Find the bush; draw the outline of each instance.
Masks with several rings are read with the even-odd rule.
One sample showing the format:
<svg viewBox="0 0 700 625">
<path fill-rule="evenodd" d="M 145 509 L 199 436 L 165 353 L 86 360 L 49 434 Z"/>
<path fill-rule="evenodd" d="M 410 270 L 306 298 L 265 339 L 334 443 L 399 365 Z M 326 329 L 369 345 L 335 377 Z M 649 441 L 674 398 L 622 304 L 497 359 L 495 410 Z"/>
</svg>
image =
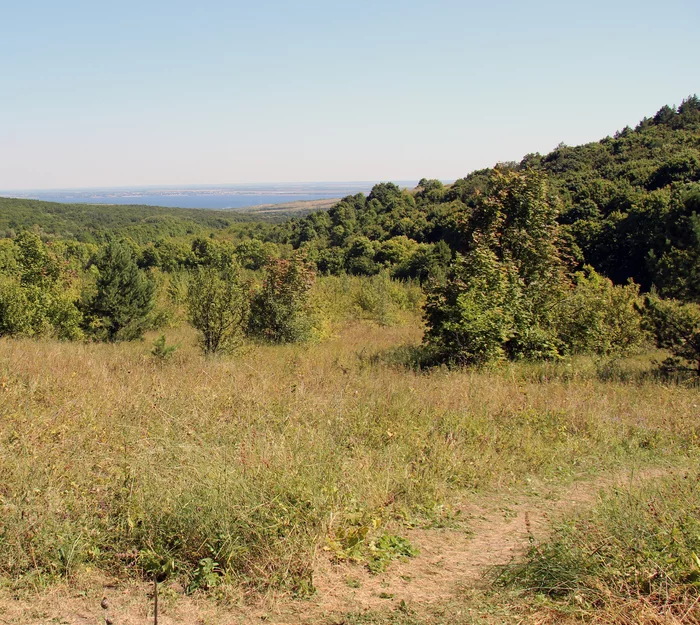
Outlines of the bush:
<svg viewBox="0 0 700 625">
<path fill-rule="evenodd" d="M 240 343 L 248 317 L 249 309 L 248 286 L 242 280 L 236 267 L 232 266 L 224 270 L 219 270 L 213 267 L 203 267 L 196 270 L 192 275 L 188 291 L 188 317 L 191 325 L 200 332 L 200 343 L 206 355 L 234 350 Z"/>
<path fill-rule="evenodd" d="M 178 345 L 167 345 L 165 334 L 161 334 L 153 343 L 153 347 L 151 351 L 151 355 L 157 362 L 162 363 L 169 359 L 179 347 Z"/>
<path fill-rule="evenodd" d="M 297 254 L 289 260 L 279 259 L 270 259 L 266 265 L 265 276 L 261 289 L 252 298 L 248 330 L 251 335 L 263 340 L 275 343 L 301 342 L 310 338 L 313 328 L 313 321 L 310 308 L 309 293 L 316 277 L 310 264 Z"/>
<path fill-rule="evenodd" d="M 9 275 L 0 276 L 0 335 L 19 335 L 30 336 L 47 335 L 62 339 L 76 339 L 82 337 L 82 316 L 76 305 L 77 295 L 72 278 L 68 272 L 63 270 L 55 254 L 36 234 L 24 232 L 13 241 L 14 266 Z"/>
<path fill-rule="evenodd" d="M 592 267 L 586 267 L 584 271 L 574 274 L 574 288 L 557 309 L 557 323 L 559 337 L 568 352 L 574 354 L 588 353 L 607 356 L 627 354 L 642 346 L 647 336 L 642 326 L 642 316 L 639 309 L 640 299 L 638 286 L 633 283 L 623 286 L 616 286 L 608 279 L 600 275 Z"/>
<path fill-rule="evenodd" d="M 645 315 L 648 326 L 653 331 L 658 347 L 669 350 L 672 355 L 661 364 L 662 371 L 691 372 L 700 377 L 700 305 L 692 303 L 681 303 L 674 300 L 662 300 L 652 294 L 645 299 Z"/>
<path fill-rule="evenodd" d="M 7 335 L 11 336 L 20 335 L 32 335 L 32 329 L 28 313 L 29 309 L 29 304 L 24 291 L 21 287 L 18 281 L 7 276 L 0 276 L 0 336 Z"/>
<path fill-rule="evenodd" d="M 510 304 L 513 300 L 509 293 L 514 277 L 501 269 L 494 253 L 484 247 L 479 247 L 466 257 L 458 256 L 445 284 L 433 283 L 428 289 L 424 315 L 427 328 L 424 341 L 441 359 L 459 364 L 478 365 L 501 359 L 505 356 L 505 344 L 514 336 L 514 320 Z"/>
</svg>

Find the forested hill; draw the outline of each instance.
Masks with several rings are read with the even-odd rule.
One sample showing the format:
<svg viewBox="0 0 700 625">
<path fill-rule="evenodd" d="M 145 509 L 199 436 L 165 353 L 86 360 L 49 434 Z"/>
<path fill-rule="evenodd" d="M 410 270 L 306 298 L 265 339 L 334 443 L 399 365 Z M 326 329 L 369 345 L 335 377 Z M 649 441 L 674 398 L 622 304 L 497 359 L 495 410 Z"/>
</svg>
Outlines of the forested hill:
<svg viewBox="0 0 700 625">
<path fill-rule="evenodd" d="M 445 266 L 464 241 L 463 230 L 464 217 L 475 205 L 478 197 L 488 192 L 490 178 L 499 170 L 536 170 L 546 173 L 550 188 L 559 198 L 559 220 L 571 242 L 572 253 L 578 263 L 588 263 L 620 284 L 631 278 L 647 290 L 654 283 L 667 295 L 697 300 L 700 287 L 700 99 L 692 95 L 677 108 L 664 105 L 652 118 L 645 118 L 634 129 L 629 127 L 599 141 L 576 147 L 561 145 L 547 155 L 529 154 L 519 163 L 502 163 L 495 168 L 476 171 L 446 187 L 437 180 L 423 180 L 414 192 L 403 191 L 391 183 L 376 185 L 368 197 L 361 194 L 347 197 L 328 211 L 278 225 L 269 238 L 305 249 L 323 272 L 374 273 L 389 264 L 395 275 L 423 278 Z"/>
<path fill-rule="evenodd" d="M 229 228 L 235 224 L 284 219 L 279 215 L 270 216 L 211 209 L 192 209 L 136 205 L 74 204 L 50 202 L 38 200 L 0 197 L 0 237 L 12 238 L 15 233 L 27 229 L 35 229 L 47 237 L 67 238 L 96 243 L 111 237 L 127 237 L 144 244 L 163 238 L 203 235 Z"/>
</svg>

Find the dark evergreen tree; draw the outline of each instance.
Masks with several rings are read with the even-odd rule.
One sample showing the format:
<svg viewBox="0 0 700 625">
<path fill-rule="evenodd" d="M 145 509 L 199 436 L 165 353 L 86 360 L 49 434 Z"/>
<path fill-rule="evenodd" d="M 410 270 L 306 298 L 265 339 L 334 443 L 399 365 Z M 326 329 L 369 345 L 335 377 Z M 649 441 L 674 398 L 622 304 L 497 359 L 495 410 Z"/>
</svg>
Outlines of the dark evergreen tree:
<svg viewBox="0 0 700 625">
<path fill-rule="evenodd" d="M 111 342 L 141 338 L 146 327 L 149 314 L 153 308 L 155 285 L 146 273 L 138 267 L 129 246 L 122 242 L 112 241 L 101 249 L 94 260 L 94 265 L 99 273 L 96 283 L 96 292 L 89 302 L 88 311 L 92 333 L 99 339 Z"/>
</svg>

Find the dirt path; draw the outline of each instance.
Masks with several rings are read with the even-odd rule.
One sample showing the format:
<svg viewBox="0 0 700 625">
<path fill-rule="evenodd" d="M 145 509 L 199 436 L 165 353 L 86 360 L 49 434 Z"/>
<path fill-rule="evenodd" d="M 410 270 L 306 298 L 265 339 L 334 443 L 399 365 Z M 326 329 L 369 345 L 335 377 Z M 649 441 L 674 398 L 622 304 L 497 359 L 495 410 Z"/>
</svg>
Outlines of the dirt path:
<svg viewBox="0 0 700 625">
<path fill-rule="evenodd" d="M 668 474 L 668 469 L 648 469 L 637 473 L 623 472 L 576 483 L 567 487 L 555 487 L 533 482 L 526 491 L 508 492 L 463 502 L 458 508 L 464 521 L 464 529 L 415 529 L 401 532 L 420 552 L 416 557 L 391 564 L 387 573 L 372 576 L 363 566 L 348 564 L 332 564 L 325 552 L 320 551 L 315 564 L 314 582 L 318 592 L 307 602 L 269 599 L 255 606 L 246 605 L 243 600 L 225 609 L 210 601 L 183 596 L 166 588 L 162 598 L 161 625 L 180 624 L 219 625 L 257 622 L 278 625 L 307 625 L 332 622 L 332 617 L 346 613 L 397 608 L 404 601 L 410 608 L 420 611 L 421 607 L 451 598 L 458 587 L 478 584 L 489 567 L 507 563 L 526 549 L 531 537 L 544 538 L 549 518 L 574 507 L 592 504 L 601 489 Z M 31 600 L 13 600 L 0 594 L 0 625 L 59 623 L 65 625 L 85 625 L 103 622 L 99 603 L 103 592 L 110 600 L 115 625 L 140 625 L 150 622 L 143 584 L 123 588 L 112 588 L 93 579 L 69 588 L 57 588 L 39 594 Z"/>
<path fill-rule="evenodd" d="M 459 508 L 466 521 L 464 530 L 431 529 L 402 532 L 420 551 L 419 556 L 392 564 L 386 574 L 373 576 L 360 566 L 331 564 L 326 557 L 320 557 L 316 567 L 315 583 L 318 592 L 312 603 L 301 608 L 290 623 L 318 623 L 320 618 L 339 613 L 395 608 L 403 601 L 413 609 L 451 598 L 458 588 L 480 583 L 488 568 L 507 563 L 525 551 L 532 537 L 536 540 L 545 537 L 550 518 L 578 506 L 591 505 L 602 489 L 659 476 L 669 472 L 665 469 L 649 469 L 635 474 L 628 471 L 575 483 L 565 488 L 531 484 L 527 492 L 501 493 L 462 504 Z"/>
</svg>

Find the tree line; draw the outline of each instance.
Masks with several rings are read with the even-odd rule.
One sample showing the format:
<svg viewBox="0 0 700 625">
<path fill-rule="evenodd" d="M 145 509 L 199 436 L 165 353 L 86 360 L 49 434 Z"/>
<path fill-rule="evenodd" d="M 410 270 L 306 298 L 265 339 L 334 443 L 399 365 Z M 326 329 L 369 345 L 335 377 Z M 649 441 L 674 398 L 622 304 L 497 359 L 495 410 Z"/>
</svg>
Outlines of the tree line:
<svg viewBox="0 0 700 625">
<path fill-rule="evenodd" d="M 78 340 L 84 339 L 111 342 L 140 339 L 146 330 L 159 328 L 168 321 L 155 304 L 160 291 L 171 290 L 170 295 L 178 300 L 178 285 L 184 293 L 179 297 L 185 306 L 188 320 L 199 333 L 204 353 L 211 354 L 231 350 L 243 335 L 271 342 L 291 342 L 305 340 L 311 331 L 308 312 L 308 294 L 315 276 L 312 266 L 300 255 L 293 255 L 288 259 L 269 257 L 264 264 L 260 284 L 256 286 L 252 276 L 246 274 L 234 257 L 201 265 L 179 276 L 180 281 L 164 282 L 158 273 L 139 267 L 131 246 L 125 241 L 115 240 L 98 247 L 87 257 L 81 258 L 70 245 L 43 242 L 36 233 L 25 231 L 15 237 L 4 249 L 0 264 L 0 336 L 51 336 L 59 339 Z"/>
<path fill-rule="evenodd" d="M 424 178 L 412 192 L 390 183 L 376 184 L 369 195 L 347 196 L 329 210 L 275 224 L 230 221 L 207 212 L 105 207 L 99 236 L 53 235 L 40 226 L 51 219 L 37 217 L 34 228 L 8 232 L 0 242 L 0 335 L 52 335 L 61 339 L 130 340 L 165 322 L 155 302 L 166 295 L 184 303 L 190 323 L 199 330 L 205 353 L 229 349 L 246 337 L 276 342 L 301 340 L 311 335 L 308 296 L 316 274 L 384 275 L 421 282 L 425 292 L 425 361 L 478 365 L 502 359 L 544 359 L 579 353 L 613 354 L 631 352 L 652 335 L 659 346 L 672 350 L 666 367 L 700 369 L 698 327 L 700 292 L 700 100 L 692 95 L 678 107 L 663 107 L 656 115 L 599 142 L 576 147 L 560 145 L 548 155 L 530 154 L 520 161 L 474 172 L 450 185 Z M 26 200 L 2 200 L 5 206 L 27 208 Z M 56 217 L 56 205 L 47 204 L 43 214 Z M 41 214 L 42 203 L 30 202 L 32 210 Z"/>
</svg>

